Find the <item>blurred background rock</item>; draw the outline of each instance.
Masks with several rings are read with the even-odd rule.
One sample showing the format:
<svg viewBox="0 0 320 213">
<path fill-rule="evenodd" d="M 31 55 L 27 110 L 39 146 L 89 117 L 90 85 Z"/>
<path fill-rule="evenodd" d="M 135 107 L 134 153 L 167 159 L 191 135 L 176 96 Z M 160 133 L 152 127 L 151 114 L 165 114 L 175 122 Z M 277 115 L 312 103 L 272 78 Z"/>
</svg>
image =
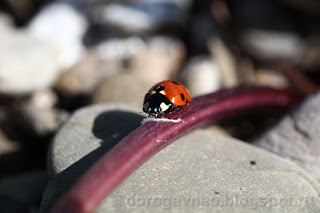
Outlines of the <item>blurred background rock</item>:
<svg viewBox="0 0 320 213">
<path fill-rule="evenodd" d="M 317 1 L 287 0 L 206 0 L 202 1 L 182 0 L 136 0 L 132 1 L 94 0 L 5 0 L 0 2 L 0 179 L 2 186 L 11 178 L 15 181 L 25 181 L 36 186 L 41 178 L 42 183 L 47 181 L 45 173 L 48 146 L 53 135 L 74 110 L 95 103 L 123 103 L 133 107 L 141 107 L 145 92 L 155 83 L 165 79 L 176 79 L 183 82 L 190 90 L 192 97 L 243 84 L 251 84 L 264 85 L 278 88 L 299 87 L 278 63 L 285 64 L 304 76 L 311 78 L 316 85 L 320 82 L 320 5 Z M 274 115 L 243 117 L 218 124 L 231 135 L 248 141 L 273 123 L 277 119 L 278 113 Z M 0 200 L 9 200 L 20 205 L 21 209 L 38 210 L 42 189 L 37 190 L 38 194 L 26 202 L 23 198 L 7 193 L 8 187 L 0 187 Z"/>
</svg>

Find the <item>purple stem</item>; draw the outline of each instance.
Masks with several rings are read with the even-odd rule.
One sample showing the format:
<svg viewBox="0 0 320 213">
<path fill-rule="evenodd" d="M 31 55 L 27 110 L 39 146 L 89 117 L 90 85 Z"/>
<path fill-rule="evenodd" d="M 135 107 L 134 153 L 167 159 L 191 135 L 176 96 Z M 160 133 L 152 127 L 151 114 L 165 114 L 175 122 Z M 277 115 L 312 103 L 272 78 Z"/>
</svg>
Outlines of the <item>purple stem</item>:
<svg viewBox="0 0 320 213">
<path fill-rule="evenodd" d="M 288 108 L 293 106 L 300 102 L 302 97 L 295 93 L 287 90 L 279 90 L 262 87 L 239 87 L 232 89 L 222 90 L 218 92 L 195 98 L 192 102 L 181 110 L 177 110 L 169 114 L 161 116 L 160 118 L 173 119 L 168 121 L 161 119 L 152 119 L 146 120 L 141 126 L 126 137 L 111 150 L 102 157 L 98 162 L 83 175 L 80 179 L 62 198 L 53 209 L 52 212 L 86 213 L 93 212 L 102 200 L 107 196 L 126 178 L 136 169 L 144 163 L 155 154 L 175 140 L 196 128 L 233 116 L 261 109 L 267 109 L 271 107 Z"/>
</svg>

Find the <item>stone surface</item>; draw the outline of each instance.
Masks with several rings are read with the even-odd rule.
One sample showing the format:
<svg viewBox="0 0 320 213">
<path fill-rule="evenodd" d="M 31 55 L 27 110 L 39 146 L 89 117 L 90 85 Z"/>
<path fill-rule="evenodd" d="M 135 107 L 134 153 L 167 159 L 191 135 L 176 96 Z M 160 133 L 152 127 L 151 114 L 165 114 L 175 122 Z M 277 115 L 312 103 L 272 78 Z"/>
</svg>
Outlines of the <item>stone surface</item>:
<svg viewBox="0 0 320 213">
<path fill-rule="evenodd" d="M 193 96 L 197 96 L 206 94 L 217 91 L 220 87 L 221 81 L 220 71 L 212 59 L 204 56 L 200 56 L 190 59 L 184 70 L 181 74 L 182 83 L 187 87 L 192 97 Z"/>
<path fill-rule="evenodd" d="M 97 105 L 81 109 L 77 111 L 55 136 L 49 151 L 49 159 L 48 172 L 52 180 L 49 184 L 42 202 L 41 212 L 47 212 L 48 207 L 52 205 L 52 200 L 55 200 L 57 193 L 59 194 L 69 188 L 76 178 L 83 173 L 100 157 L 124 137 L 140 125 L 143 118 L 143 114 L 139 114 L 140 110 L 124 105 L 111 105 Z M 77 160 L 78 164 L 74 164 Z"/>
<path fill-rule="evenodd" d="M 157 154 L 137 170 L 114 191 L 102 204 L 96 212 L 228 212 L 281 212 L 285 210 L 291 212 L 313 212 L 318 210 L 320 206 L 319 194 L 320 190 L 319 184 L 314 180 L 302 169 L 290 162 L 275 155 L 239 141 L 219 134 L 210 134 L 201 130 L 197 130 L 183 137 Z M 46 212 L 58 195 L 63 192 L 94 162 L 127 134 L 140 125 L 143 117 L 134 110 L 118 105 L 100 105 L 84 108 L 76 112 L 55 136 L 50 150 L 49 171 L 52 181 L 48 186 L 42 202 L 41 212 Z"/>
<path fill-rule="evenodd" d="M 319 142 L 320 134 L 320 111 L 319 107 L 320 101 L 320 92 L 310 97 L 294 111 L 285 117 L 274 127 L 255 141 L 255 144 L 260 147 L 275 153 L 296 163 L 307 171 L 318 181 L 320 181 L 320 140 Z"/>
<path fill-rule="evenodd" d="M 26 32 L 22 30 L 15 30 L 10 27 L 0 27 L 0 42 L 0 92 L 6 94 L 24 94 L 33 92 L 33 91 L 49 87 L 54 81 L 59 73 L 57 62 L 58 62 L 58 54 L 55 48 L 49 43 L 35 38 L 31 36 Z"/>
<path fill-rule="evenodd" d="M 142 110 L 143 100 L 144 102 L 144 96 L 149 89 L 153 86 L 155 82 L 150 83 L 144 79 L 133 74 L 119 74 L 108 78 L 101 82 L 97 89 L 94 93 L 92 103 L 120 103 L 136 107 Z"/>
<path fill-rule="evenodd" d="M 31 21 L 27 29 L 30 34 L 40 39 L 45 41 L 50 42 L 56 47 L 59 52 L 59 59 L 58 64 L 60 68 L 69 68 L 79 61 L 83 55 L 85 51 L 82 41 L 83 36 L 86 32 L 88 23 L 84 16 L 73 7 L 70 5 L 62 1 L 55 1 L 57 2 L 48 5 L 41 10 Z"/>
</svg>

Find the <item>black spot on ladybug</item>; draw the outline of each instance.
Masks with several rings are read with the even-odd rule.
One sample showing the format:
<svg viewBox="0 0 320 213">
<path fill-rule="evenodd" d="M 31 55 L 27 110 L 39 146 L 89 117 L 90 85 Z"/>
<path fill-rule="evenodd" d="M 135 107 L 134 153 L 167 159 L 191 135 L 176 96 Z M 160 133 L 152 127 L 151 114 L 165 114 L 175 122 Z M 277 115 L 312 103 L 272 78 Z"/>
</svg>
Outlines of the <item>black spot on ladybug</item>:
<svg viewBox="0 0 320 213">
<path fill-rule="evenodd" d="M 251 166 L 252 165 L 256 165 L 256 162 L 254 161 L 250 161 Z"/>
<path fill-rule="evenodd" d="M 173 81 L 171 82 L 177 85 L 179 85 L 179 83 L 175 81 Z"/>
<path fill-rule="evenodd" d="M 181 93 L 180 94 L 182 101 L 186 100 L 185 99 L 185 96 Z"/>
<path fill-rule="evenodd" d="M 157 87 L 153 90 L 156 91 L 158 94 L 161 90 L 162 92 L 165 88 L 165 87 L 160 85 L 160 86 Z"/>
</svg>

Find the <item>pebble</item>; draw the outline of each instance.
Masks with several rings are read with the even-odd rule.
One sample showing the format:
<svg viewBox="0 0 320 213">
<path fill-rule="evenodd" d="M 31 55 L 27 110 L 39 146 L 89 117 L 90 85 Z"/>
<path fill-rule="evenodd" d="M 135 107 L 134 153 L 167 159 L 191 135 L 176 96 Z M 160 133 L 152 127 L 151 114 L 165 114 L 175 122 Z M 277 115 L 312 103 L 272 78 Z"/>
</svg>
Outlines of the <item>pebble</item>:
<svg viewBox="0 0 320 213">
<path fill-rule="evenodd" d="M 254 142 L 258 146 L 264 149 L 268 150 L 292 161 L 310 173 L 310 175 L 318 181 L 320 181 L 320 140 L 319 142 L 320 133 L 319 129 L 320 125 L 320 111 L 319 107 L 320 101 L 320 94 L 319 92 L 310 97 L 305 101 L 294 111 L 290 113 L 285 117 L 275 126 Z"/>
<path fill-rule="evenodd" d="M 0 27 L 0 82 L 0 93 L 8 95 L 20 95 L 29 94 L 36 90 L 40 90 L 51 86 L 60 72 L 57 65 L 58 59 L 58 54 L 55 48 L 49 43 L 30 36 L 25 30 L 16 30 L 10 27 Z"/>
<path fill-rule="evenodd" d="M 275 155 L 242 142 L 220 134 L 210 134 L 202 130 L 197 130 L 179 139 L 167 147 L 153 157 L 138 169 L 119 186 L 100 206 L 96 212 L 199 212 L 279 212 L 285 209 L 290 212 L 310 212 L 317 211 L 320 207 L 320 188 L 319 184 L 302 169 L 291 162 Z M 136 110 L 119 105 L 97 105 L 78 110 L 71 118 L 58 132 L 54 138 L 49 154 L 49 173 L 52 180 L 48 186 L 42 201 L 41 212 L 47 212 L 57 196 L 62 193 L 94 162 L 125 136 L 140 125 L 143 118 Z"/>
<path fill-rule="evenodd" d="M 59 52 L 59 59 L 58 63 L 60 69 L 65 69 L 69 68 L 78 62 L 82 58 L 85 51 L 82 41 L 84 35 L 87 29 L 88 25 L 86 18 L 72 6 L 62 1 L 57 1 L 54 3 L 50 4 L 43 8 L 41 10 L 30 22 L 30 23 L 27 27 L 28 32 L 33 36 L 39 39 L 49 42 L 57 48 Z"/>
<path fill-rule="evenodd" d="M 206 94 L 217 91 L 220 87 L 221 82 L 220 71 L 217 66 L 214 62 L 211 57 L 202 56 L 198 56 L 190 59 L 187 64 L 180 76 L 182 81 L 188 89 L 192 97 L 193 96 L 197 96 Z"/>
</svg>

